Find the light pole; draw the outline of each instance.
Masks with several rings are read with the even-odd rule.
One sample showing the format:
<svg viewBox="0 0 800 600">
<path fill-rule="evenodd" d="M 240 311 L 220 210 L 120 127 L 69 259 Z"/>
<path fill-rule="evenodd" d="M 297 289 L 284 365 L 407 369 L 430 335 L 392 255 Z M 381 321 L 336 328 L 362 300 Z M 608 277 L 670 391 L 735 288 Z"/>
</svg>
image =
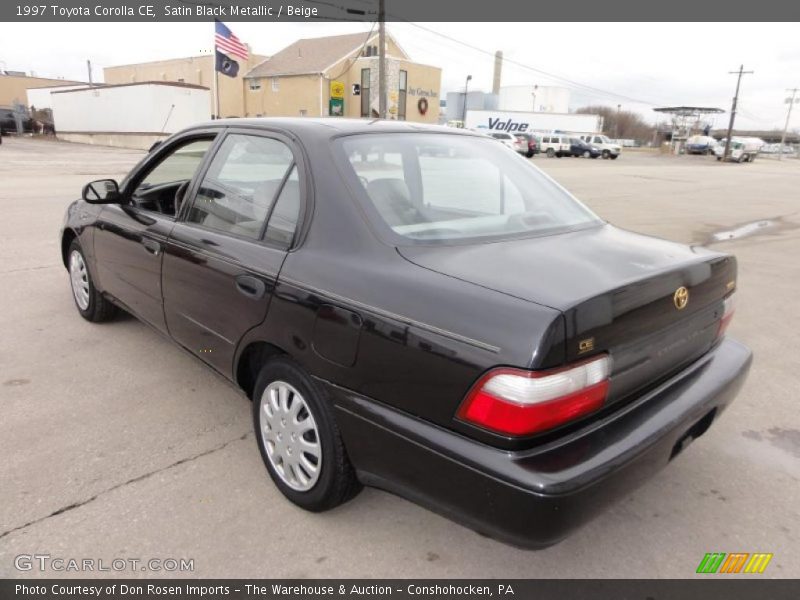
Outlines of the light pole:
<svg viewBox="0 0 800 600">
<path fill-rule="evenodd" d="M 462 116 L 462 124 L 465 129 L 466 127 L 467 106 L 468 96 L 468 86 L 469 82 L 472 78 L 472 75 L 467 75 L 465 83 L 464 100 Z"/>
<path fill-rule="evenodd" d="M 619 140 L 619 125 L 621 109 L 621 104 L 617 104 L 617 114 L 615 124 L 615 140 Z"/>
<path fill-rule="evenodd" d="M 788 103 L 788 108 L 786 120 L 781 139 L 778 156 L 778 160 L 782 160 L 783 150 L 785 143 L 786 136 L 791 116 L 793 104 L 796 102 L 796 94 L 800 89 L 797 88 L 787 89 L 787 91 L 792 91 L 792 96 L 786 98 L 785 103 Z"/>
<path fill-rule="evenodd" d="M 538 85 L 534 85 L 532 93 L 532 111 L 535 112 L 536 110 L 536 98 L 537 94 L 536 93 L 538 89 Z"/>
</svg>

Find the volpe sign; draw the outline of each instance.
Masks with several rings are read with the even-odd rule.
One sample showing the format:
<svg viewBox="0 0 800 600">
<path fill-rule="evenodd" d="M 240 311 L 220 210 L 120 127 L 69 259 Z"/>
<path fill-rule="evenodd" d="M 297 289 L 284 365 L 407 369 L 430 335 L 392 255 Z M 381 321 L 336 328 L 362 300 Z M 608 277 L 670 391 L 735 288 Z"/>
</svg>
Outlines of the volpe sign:
<svg viewBox="0 0 800 600">
<path fill-rule="evenodd" d="M 504 120 L 498 117 L 496 118 L 488 117 L 488 128 L 492 130 L 508 132 L 510 133 L 517 132 L 528 132 L 530 125 L 528 122 L 518 121 L 511 119 Z"/>
</svg>

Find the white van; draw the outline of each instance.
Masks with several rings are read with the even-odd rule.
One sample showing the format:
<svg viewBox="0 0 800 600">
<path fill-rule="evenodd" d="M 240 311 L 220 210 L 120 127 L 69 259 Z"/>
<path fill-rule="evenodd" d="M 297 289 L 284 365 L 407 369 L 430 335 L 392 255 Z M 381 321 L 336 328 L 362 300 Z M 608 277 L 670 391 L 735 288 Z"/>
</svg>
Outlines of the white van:
<svg viewBox="0 0 800 600">
<path fill-rule="evenodd" d="M 541 153 L 545 153 L 549 157 L 557 157 L 568 156 L 571 152 L 570 147 L 571 145 L 570 136 L 566 134 L 538 134 L 540 142 L 539 147 Z"/>
<path fill-rule="evenodd" d="M 611 141 L 607 136 L 600 134 L 583 134 L 578 137 L 588 144 L 598 147 L 601 150 L 603 159 L 617 159 L 621 152 L 621 146 Z"/>
</svg>

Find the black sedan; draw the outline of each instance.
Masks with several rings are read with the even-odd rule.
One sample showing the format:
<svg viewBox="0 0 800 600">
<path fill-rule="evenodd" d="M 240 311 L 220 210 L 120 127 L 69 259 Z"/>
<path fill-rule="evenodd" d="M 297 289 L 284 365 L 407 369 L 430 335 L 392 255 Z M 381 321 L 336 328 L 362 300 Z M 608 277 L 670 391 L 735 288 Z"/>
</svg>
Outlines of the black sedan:
<svg viewBox="0 0 800 600">
<path fill-rule="evenodd" d="M 90 322 L 110 319 L 119 307 L 135 315 L 234 382 L 250 397 L 258 447 L 273 482 L 288 499 L 311 512 L 329 509 L 353 497 L 364 484 L 390 490 L 492 536 L 527 548 L 552 544 L 665 465 L 711 425 L 739 391 L 751 361 L 751 351 L 723 334 L 732 316 L 737 262 L 730 255 L 635 234 L 605 223 L 551 179 L 496 141 L 468 131 L 411 124 L 337 119 L 240 119 L 217 121 L 183 131 L 153 149 L 123 181 L 101 180 L 89 184 L 68 210 L 59 242 L 78 312 Z"/>
<path fill-rule="evenodd" d="M 573 157 L 580 157 L 596 159 L 602 155 L 602 150 L 593 145 L 589 144 L 578 138 L 570 138 L 570 149 L 569 154 Z"/>
</svg>

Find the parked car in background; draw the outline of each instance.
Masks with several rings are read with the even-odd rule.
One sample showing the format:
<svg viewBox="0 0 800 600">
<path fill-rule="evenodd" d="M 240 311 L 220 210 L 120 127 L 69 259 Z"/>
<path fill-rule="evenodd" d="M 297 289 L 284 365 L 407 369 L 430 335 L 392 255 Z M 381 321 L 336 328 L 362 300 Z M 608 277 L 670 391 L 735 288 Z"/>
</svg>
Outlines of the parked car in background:
<svg viewBox="0 0 800 600">
<path fill-rule="evenodd" d="M 686 141 L 685 146 L 686 154 L 696 154 L 709 155 L 714 153 L 714 150 L 718 143 L 713 137 L 700 135 L 690 136 Z"/>
<path fill-rule="evenodd" d="M 732 137 L 731 139 L 729 156 L 725 160 L 732 162 L 744 163 L 745 162 L 753 162 L 764 145 L 764 141 L 759 138 L 749 137 Z M 726 141 L 724 138 L 714 149 L 714 153 L 718 161 L 722 161 L 724 156 Z"/>
<path fill-rule="evenodd" d="M 781 154 L 784 156 L 797 156 L 797 149 L 789 144 L 784 144 L 782 147 L 780 143 L 774 143 L 772 144 L 765 144 L 759 149 L 759 154 Z"/>
<path fill-rule="evenodd" d="M 526 150 L 520 149 L 519 152 L 530 158 L 539 152 L 538 141 L 535 135 L 528 133 L 515 133 L 514 136 L 525 143 Z"/>
<path fill-rule="evenodd" d="M 0 106 L 0 130 L 3 134 L 18 133 L 19 131 L 17 123 L 21 124 L 23 133 L 32 133 L 34 129 L 33 119 L 28 115 L 23 112 L 16 111 L 13 107 L 5 106 Z"/>
<path fill-rule="evenodd" d="M 514 151 L 522 153 L 527 153 L 528 149 L 528 146 L 526 141 L 520 139 L 511 133 L 488 130 L 478 130 L 482 133 L 484 133 L 493 138 L 499 141 Z"/>
<path fill-rule="evenodd" d="M 601 150 L 601 154 L 604 159 L 617 159 L 621 153 L 622 148 L 619 144 L 615 143 L 606 136 L 601 134 L 584 134 L 579 136 L 580 139 L 585 142 L 595 146 Z"/>
<path fill-rule="evenodd" d="M 602 151 L 595 146 L 585 142 L 579 138 L 571 138 L 570 152 L 571 156 L 576 157 L 592 158 L 595 159 L 602 155 Z"/>
<path fill-rule="evenodd" d="M 570 136 L 563 134 L 543 134 L 540 138 L 540 152 L 544 153 L 549 157 L 556 157 L 560 158 L 571 154 L 571 145 Z"/>
<path fill-rule="evenodd" d="M 730 254 L 641 235 L 609 225 L 533 165 L 477 133 L 411 123 L 349 119 L 238 119 L 205 122 L 174 135 L 148 153 L 121 183 L 108 179 L 91 182 L 66 210 L 59 248 L 78 315 L 91 322 L 107 321 L 121 306 L 230 380 L 251 399 L 255 441 L 268 474 L 280 492 L 299 507 L 317 512 L 335 508 L 369 484 L 404 496 L 490 536 L 527 547 L 551 545 L 654 474 L 714 424 L 744 383 L 752 352 L 724 334 L 732 317 L 737 275 L 736 259 Z M 688 490 L 676 484 L 670 492 L 690 499 Z M 179 427 L 184 416 L 164 413 Z M 76 370 L 94 368 L 76 359 Z"/>
</svg>

